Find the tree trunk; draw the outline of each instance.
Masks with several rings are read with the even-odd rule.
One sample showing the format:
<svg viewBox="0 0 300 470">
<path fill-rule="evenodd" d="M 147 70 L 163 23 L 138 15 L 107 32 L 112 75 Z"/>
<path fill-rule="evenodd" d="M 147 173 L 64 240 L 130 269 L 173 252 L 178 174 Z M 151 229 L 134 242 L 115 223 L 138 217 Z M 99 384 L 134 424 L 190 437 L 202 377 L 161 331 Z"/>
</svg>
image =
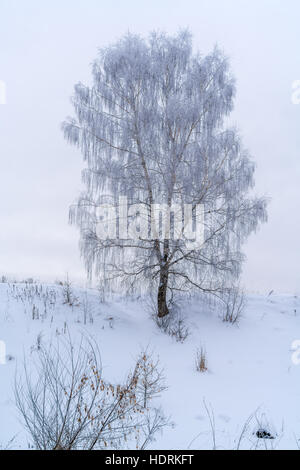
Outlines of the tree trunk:
<svg viewBox="0 0 300 470">
<path fill-rule="evenodd" d="M 158 290 L 158 317 L 161 318 L 165 317 L 169 314 L 169 310 L 167 304 L 167 296 L 168 276 L 168 272 L 164 268 L 161 272 L 160 277 L 160 282 Z"/>
</svg>

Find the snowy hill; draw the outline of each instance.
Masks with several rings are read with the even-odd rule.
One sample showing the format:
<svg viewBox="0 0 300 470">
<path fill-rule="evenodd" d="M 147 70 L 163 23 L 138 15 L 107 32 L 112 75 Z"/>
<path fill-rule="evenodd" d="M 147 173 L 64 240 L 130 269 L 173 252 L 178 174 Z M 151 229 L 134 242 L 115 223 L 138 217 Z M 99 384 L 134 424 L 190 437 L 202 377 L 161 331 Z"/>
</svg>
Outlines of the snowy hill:
<svg viewBox="0 0 300 470">
<path fill-rule="evenodd" d="M 64 287 L 57 285 L 2 283 L 0 287 L 0 339 L 5 345 L 5 364 L 0 365 L 0 443 L 2 447 L 28 448 L 29 438 L 20 422 L 14 399 L 13 391 L 16 369 L 21 370 L 24 356 L 30 368 L 30 359 L 40 342 L 47 343 L 51 338 L 65 335 L 67 329 L 75 339 L 79 333 L 91 334 L 100 348 L 104 375 L 112 382 L 122 381 L 141 349 L 149 347 L 154 355 L 158 355 L 166 377 L 167 390 L 158 399 L 166 415 L 170 417 L 173 425 L 166 428 L 150 447 L 158 449 L 210 449 L 214 447 L 222 449 L 247 448 L 297 448 L 297 441 L 300 437 L 300 367 L 296 364 L 297 354 L 293 353 L 292 343 L 300 337 L 300 301 L 295 295 L 248 295 L 246 311 L 238 326 L 223 323 L 215 310 L 194 299 L 185 305 L 183 312 L 189 332 L 187 339 L 181 344 L 162 332 L 150 317 L 145 301 L 122 299 L 100 303 L 98 290 L 73 289 L 73 307 L 64 303 Z M 202 346 L 206 352 L 208 371 L 204 373 L 197 372 L 195 366 L 196 350 Z M 256 432 L 260 429 L 267 430 L 274 439 L 259 439 Z M 214 423 L 212 428 L 209 417 Z"/>
</svg>

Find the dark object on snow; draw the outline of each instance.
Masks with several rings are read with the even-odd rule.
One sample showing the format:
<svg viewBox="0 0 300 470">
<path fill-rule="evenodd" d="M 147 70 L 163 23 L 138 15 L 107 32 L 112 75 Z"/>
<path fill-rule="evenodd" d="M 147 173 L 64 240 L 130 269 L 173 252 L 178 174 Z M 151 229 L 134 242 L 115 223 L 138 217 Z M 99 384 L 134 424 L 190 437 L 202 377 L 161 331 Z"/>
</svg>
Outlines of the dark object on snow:
<svg viewBox="0 0 300 470">
<path fill-rule="evenodd" d="M 256 437 L 260 439 L 275 439 L 275 437 L 271 435 L 271 433 L 263 429 L 259 429 L 256 433 Z"/>
</svg>

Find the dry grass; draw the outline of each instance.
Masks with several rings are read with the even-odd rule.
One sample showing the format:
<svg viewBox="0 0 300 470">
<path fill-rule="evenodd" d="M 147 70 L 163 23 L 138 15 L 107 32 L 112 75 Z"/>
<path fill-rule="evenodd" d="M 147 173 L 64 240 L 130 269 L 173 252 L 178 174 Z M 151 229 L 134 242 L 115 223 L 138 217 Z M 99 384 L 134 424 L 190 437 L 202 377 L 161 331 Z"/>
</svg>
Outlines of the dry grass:
<svg viewBox="0 0 300 470">
<path fill-rule="evenodd" d="M 202 346 L 201 348 L 197 350 L 196 355 L 196 361 L 195 359 L 196 369 L 197 371 L 203 373 L 208 371 L 207 361 L 206 352 L 204 348 Z"/>
</svg>

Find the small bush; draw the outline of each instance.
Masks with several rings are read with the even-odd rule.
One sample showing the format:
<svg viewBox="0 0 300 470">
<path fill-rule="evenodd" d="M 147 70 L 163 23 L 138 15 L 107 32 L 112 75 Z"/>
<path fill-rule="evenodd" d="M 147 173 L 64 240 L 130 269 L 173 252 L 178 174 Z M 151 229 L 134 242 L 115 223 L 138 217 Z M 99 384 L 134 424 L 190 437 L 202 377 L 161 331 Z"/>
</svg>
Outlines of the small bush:
<svg viewBox="0 0 300 470">
<path fill-rule="evenodd" d="M 240 288 L 235 286 L 226 290 L 223 295 L 223 310 L 222 317 L 223 321 L 233 324 L 237 324 L 239 322 L 245 307 L 246 301 L 245 294 Z"/>
<path fill-rule="evenodd" d="M 150 298 L 150 303 L 148 304 L 148 308 L 150 312 L 152 318 L 160 330 L 166 334 L 170 336 L 178 342 L 183 343 L 189 337 L 190 332 L 185 320 L 181 314 L 179 306 L 173 302 L 169 302 L 168 309 L 169 307 L 169 314 L 163 317 L 162 318 L 158 317 L 156 304 L 154 300 Z"/>
<path fill-rule="evenodd" d="M 83 337 L 80 344 L 77 348 L 69 341 L 60 341 L 55 349 L 52 344 L 47 350 L 41 343 L 40 349 L 35 354 L 36 359 L 35 368 L 30 367 L 30 373 L 25 363 L 25 380 L 17 377 L 15 385 L 16 404 L 35 448 L 41 450 L 74 450 L 115 449 L 127 447 L 143 449 L 152 441 L 156 433 L 169 423 L 160 409 L 150 407 L 150 401 L 164 388 L 160 370 L 150 356 L 143 353 L 123 384 L 114 385 L 103 378 L 100 355 L 95 344 Z"/>
<path fill-rule="evenodd" d="M 137 388 L 143 398 L 143 405 L 146 409 L 148 405 L 148 401 L 155 397 L 159 396 L 162 391 L 166 390 L 165 379 L 163 371 L 160 367 L 159 356 L 155 359 L 151 353 L 146 350 L 142 351 L 137 360 L 136 367 L 137 372 L 140 378 L 140 381 Z"/>
<path fill-rule="evenodd" d="M 156 324 L 163 332 L 174 338 L 177 342 L 184 343 L 188 337 L 190 333 L 189 328 L 188 328 L 184 319 L 180 314 L 175 314 L 171 312 L 166 316 L 160 319 L 157 315 L 153 316 Z"/>
<path fill-rule="evenodd" d="M 83 321 L 84 325 L 86 325 L 88 321 L 92 325 L 94 321 L 93 314 L 92 306 L 88 298 L 87 292 L 85 292 L 81 303 L 83 315 Z"/>
<path fill-rule="evenodd" d="M 79 299 L 75 296 L 73 291 L 72 284 L 70 281 L 68 275 L 67 278 L 63 286 L 63 303 L 70 306 L 70 307 L 79 306 Z"/>
</svg>

